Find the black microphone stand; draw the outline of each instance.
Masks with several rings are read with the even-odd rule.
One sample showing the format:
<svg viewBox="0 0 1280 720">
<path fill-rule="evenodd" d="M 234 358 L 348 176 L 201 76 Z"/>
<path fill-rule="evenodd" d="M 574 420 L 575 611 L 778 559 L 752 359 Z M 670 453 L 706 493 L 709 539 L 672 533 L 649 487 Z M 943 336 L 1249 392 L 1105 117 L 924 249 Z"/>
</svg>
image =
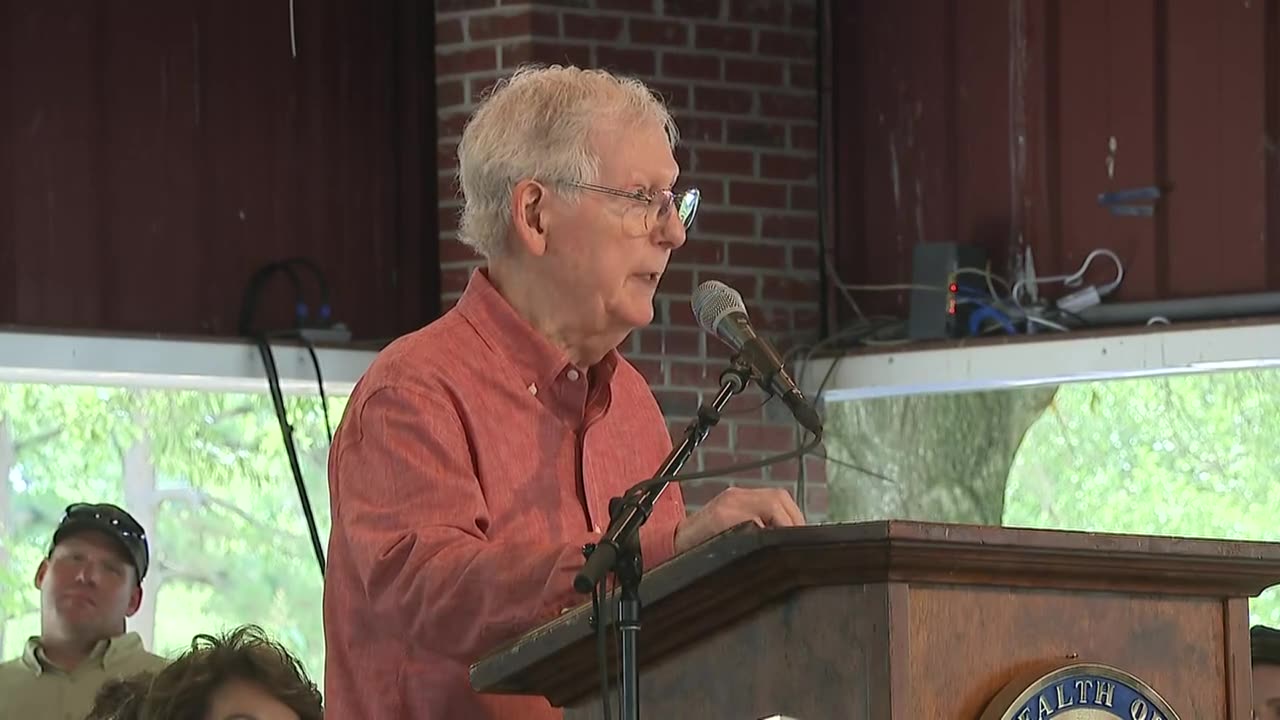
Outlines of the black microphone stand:
<svg viewBox="0 0 1280 720">
<path fill-rule="evenodd" d="M 669 483 L 663 482 L 649 485 L 640 493 L 627 492 L 622 498 L 613 498 L 610 503 L 611 523 L 599 542 L 585 547 L 586 562 L 573 581 L 579 593 L 590 593 L 611 570 L 619 584 L 619 608 L 618 615 L 620 679 L 620 716 L 622 720 L 639 720 L 639 685 L 637 651 L 641 606 L 639 591 L 643 565 L 639 544 L 639 529 L 649 517 L 653 507 Z M 720 412 L 731 397 L 743 391 L 752 376 L 750 367 L 736 355 L 720 377 L 721 387 L 713 402 L 700 406 L 696 417 L 686 429 L 683 441 L 669 453 L 655 478 L 667 478 L 676 474 L 720 419 Z M 596 622 L 604 622 L 598 616 Z"/>
</svg>

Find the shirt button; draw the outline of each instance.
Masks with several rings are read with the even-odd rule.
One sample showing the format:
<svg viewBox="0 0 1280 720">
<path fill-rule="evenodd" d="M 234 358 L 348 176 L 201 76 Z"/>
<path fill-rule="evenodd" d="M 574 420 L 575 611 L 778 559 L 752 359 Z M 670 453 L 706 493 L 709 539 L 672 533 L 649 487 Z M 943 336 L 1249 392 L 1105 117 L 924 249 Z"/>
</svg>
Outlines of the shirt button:
<svg viewBox="0 0 1280 720">
<path fill-rule="evenodd" d="M 570 368 L 567 373 L 567 378 L 571 381 L 576 381 L 580 378 L 580 374 L 576 369 Z"/>
</svg>

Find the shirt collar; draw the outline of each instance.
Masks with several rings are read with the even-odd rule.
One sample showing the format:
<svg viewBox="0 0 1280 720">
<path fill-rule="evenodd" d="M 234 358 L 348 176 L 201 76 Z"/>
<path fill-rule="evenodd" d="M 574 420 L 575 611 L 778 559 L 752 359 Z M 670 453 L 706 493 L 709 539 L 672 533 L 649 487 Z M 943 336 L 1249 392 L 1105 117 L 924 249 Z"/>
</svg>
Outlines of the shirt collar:
<svg viewBox="0 0 1280 720">
<path fill-rule="evenodd" d="M 466 287 L 456 306 L 458 311 L 475 329 L 489 348 L 504 357 L 534 394 L 549 386 L 572 366 L 564 351 L 556 347 L 513 308 L 492 283 L 483 268 L 477 268 L 472 274 Z M 606 385 L 611 381 L 620 357 L 615 348 L 590 370 L 592 384 Z"/>
<path fill-rule="evenodd" d="M 107 670 L 125 658 L 142 650 L 141 637 L 135 632 L 127 633 L 98 641 L 82 665 L 86 664 Z M 22 658 L 23 664 L 37 675 L 42 674 L 48 668 L 62 670 L 47 659 L 38 636 L 33 636 L 28 639 Z"/>
</svg>

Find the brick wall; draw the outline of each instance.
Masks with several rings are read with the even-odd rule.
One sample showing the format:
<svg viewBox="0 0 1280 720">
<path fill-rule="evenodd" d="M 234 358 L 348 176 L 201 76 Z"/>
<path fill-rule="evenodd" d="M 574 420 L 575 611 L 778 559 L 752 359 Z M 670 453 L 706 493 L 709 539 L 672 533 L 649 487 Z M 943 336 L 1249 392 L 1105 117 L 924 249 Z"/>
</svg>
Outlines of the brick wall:
<svg viewBox="0 0 1280 720">
<path fill-rule="evenodd" d="M 624 347 L 627 356 L 647 375 L 675 433 L 681 432 L 706 392 L 714 390 L 728 354 L 722 344 L 698 330 L 688 302 L 691 289 L 706 279 L 721 279 L 743 294 L 754 322 L 780 346 L 813 340 L 818 331 L 817 122 L 815 0 L 487 0 L 436 0 L 437 78 L 443 293 L 446 308 L 457 298 L 475 261 L 466 247 L 454 242 L 458 205 L 453 177 L 457 139 L 474 102 L 494 80 L 524 61 L 602 67 L 641 77 L 663 93 L 681 129 L 682 181 L 702 190 L 703 203 L 686 245 L 676 253 L 659 290 L 654 325 L 635 333 Z M 753 387 L 734 400 L 699 454 L 699 468 L 758 458 L 793 446 L 793 424 L 776 402 L 760 409 L 761 395 Z M 695 506 L 730 484 L 794 486 L 799 466 L 793 462 L 725 479 L 690 483 L 684 487 L 690 504 Z M 824 516 L 827 505 L 820 460 L 809 459 L 806 505 L 811 518 Z"/>
</svg>

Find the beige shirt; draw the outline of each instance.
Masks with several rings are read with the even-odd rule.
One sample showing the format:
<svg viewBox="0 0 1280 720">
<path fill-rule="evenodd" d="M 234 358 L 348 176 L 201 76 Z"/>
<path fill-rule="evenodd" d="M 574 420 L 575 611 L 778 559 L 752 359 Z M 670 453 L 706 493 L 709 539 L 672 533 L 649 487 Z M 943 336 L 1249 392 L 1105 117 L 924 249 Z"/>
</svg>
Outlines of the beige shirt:
<svg viewBox="0 0 1280 720">
<path fill-rule="evenodd" d="M 131 676 L 143 672 L 157 672 L 166 666 L 169 660 L 145 651 L 139 634 L 132 632 L 98 642 L 88 658 L 68 673 L 47 660 L 37 637 L 30 638 L 23 656 L 0 665 L 0 720 L 83 720 L 91 709 L 97 692 L 107 680 Z"/>
</svg>

